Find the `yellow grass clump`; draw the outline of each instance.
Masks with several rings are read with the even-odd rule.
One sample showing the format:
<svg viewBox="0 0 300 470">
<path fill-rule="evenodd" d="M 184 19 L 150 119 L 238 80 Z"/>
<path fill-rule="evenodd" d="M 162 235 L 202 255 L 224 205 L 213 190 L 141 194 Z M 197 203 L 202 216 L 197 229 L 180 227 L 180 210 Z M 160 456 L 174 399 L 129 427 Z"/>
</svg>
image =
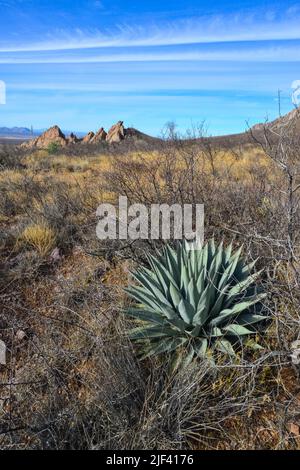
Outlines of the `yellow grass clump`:
<svg viewBox="0 0 300 470">
<path fill-rule="evenodd" d="M 41 223 L 35 223 L 30 225 L 29 225 L 23 230 L 18 239 L 18 245 L 24 245 L 33 248 L 43 257 L 47 256 L 51 252 L 55 246 L 56 240 L 56 234 L 54 230 L 50 227 L 45 224 Z"/>
</svg>

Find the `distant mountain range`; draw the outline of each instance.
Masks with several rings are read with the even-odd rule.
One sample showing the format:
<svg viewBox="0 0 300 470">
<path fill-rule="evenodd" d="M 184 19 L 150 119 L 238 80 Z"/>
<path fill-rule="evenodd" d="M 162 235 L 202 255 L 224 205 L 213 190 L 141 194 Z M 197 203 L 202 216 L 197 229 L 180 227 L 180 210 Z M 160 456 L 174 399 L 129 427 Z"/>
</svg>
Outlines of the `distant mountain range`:
<svg viewBox="0 0 300 470">
<path fill-rule="evenodd" d="M 47 129 L 37 129 L 32 132 L 31 129 L 24 127 L 14 127 L 10 128 L 6 127 L 0 127 L 0 137 L 5 138 L 19 138 L 28 139 L 32 137 L 36 137 L 42 134 Z M 71 134 L 71 131 L 65 130 L 63 130 L 64 134 L 69 135 L 67 134 Z M 78 137 L 79 136 L 84 136 L 85 134 L 81 132 L 77 132 Z"/>
<path fill-rule="evenodd" d="M 15 127 L 11 128 L 5 127 L 0 127 L 0 136 L 5 137 L 29 137 L 32 135 L 31 130 L 25 127 Z"/>
</svg>

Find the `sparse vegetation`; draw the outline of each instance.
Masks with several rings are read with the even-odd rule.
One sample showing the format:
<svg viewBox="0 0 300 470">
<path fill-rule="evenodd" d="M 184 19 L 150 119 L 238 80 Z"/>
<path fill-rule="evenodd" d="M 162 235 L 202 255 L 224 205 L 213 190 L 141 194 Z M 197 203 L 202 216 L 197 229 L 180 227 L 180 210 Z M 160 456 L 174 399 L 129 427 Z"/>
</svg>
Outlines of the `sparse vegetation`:
<svg viewBox="0 0 300 470">
<path fill-rule="evenodd" d="M 55 155 L 49 155 L 47 150 L 19 153 L 14 164 L 14 149 L 1 167 L 0 178 L 1 199 L 0 238 L 0 337 L 7 347 L 7 364 L 0 366 L 0 448 L 7 449 L 299 449 L 299 369 L 291 360 L 291 343 L 299 338 L 300 313 L 299 278 L 299 254 L 298 143 L 290 138 L 288 147 L 278 145 L 280 155 L 264 141 L 240 144 L 218 142 L 217 151 L 198 141 L 186 142 L 174 135 L 170 140 L 147 147 L 105 146 L 90 150 L 88 146 L 64 152 L 61 148 Z M 264 304 L 268 321 L 260 342 L 263 349 L 235 348 L 235 357 L 214 351 L 214 364 L 208 358 L 191 358 L 189 364 L 172 372 L 163 356 L 151 356 L 140 362 L 127 333 L 137 323 L 122 312 L 132 306 L 123 288 L 134 283 L 130 272 L 149 269 L 148 258 L 162 242 L 99 241 L 95 234 L 97 205 L 104 201 L 114 203 L 120 193 L 127 195 L 130 202 L 205 203 L 205 236 L 227 245 L 232 241 L 234 251 L 243 244 L 243 257 L 248 267 L 258 258 L 256 272 L 263 270 L 260 279 L 269 298 Z M 293 175 L 292 198 L 289 174 Z M 281 165 L 289 162 L 288 173 Z M 49 256 L 55 247 L 55 255 Z"/>
</svg>

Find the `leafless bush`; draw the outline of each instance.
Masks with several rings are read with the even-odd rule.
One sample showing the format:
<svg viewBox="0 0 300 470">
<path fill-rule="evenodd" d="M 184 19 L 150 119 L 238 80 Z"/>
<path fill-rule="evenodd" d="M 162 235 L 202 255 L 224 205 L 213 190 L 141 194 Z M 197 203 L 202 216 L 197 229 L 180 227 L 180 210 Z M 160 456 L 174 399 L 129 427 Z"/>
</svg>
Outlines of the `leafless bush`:
<svg viewBox="0 0 300 470">
<path fill-rule="evenodd" d="M 7 169 L 22 168 L 23 166 L 21 162 L 22 156 L 22 152 L 18 147 L 11 145 L 1 145 L 0 143 L 0 170 L 3 169 Z"/>
<path fill-rule="evenodd" d="M 299 235 L 300 219 L 299 215 L 300 189 L 300 142 L 298 131 L 299 110 L 290 121 L 284 122 L 278 127 L 265 124 L 259 132 L 251 131 L 251 134 L 255 142 L 260 145 L 264 152 L 280 171 L 282 178 L 274 183 L 277 199 L 277 204 L 276 209 L 281 221 L 282 230 L 280 234 L 282 236 L 277 236 L 277 243 L 286 255 L 286 259 L 295 271 L 299 273 L 298 269 L 299 247 Z"/>
<path fill-rule="evenodd" d="M 175 375 L 169 373 L 164 362 L 139 363 L 125 332 L 127 328 L 120 316 L 106 323 L 101 310 L 98 315 L 80 316 L 72 309 L 61 306 L 61 313 L 53 318 L 49 314 L 36 317 L 32 312 L 27 321 L 31 328 L 23 324 L 6 325 L 7 337 L 11 352 L 7 385 L 2 383 L 1 390 L 3 405 L 1 415 L 1 448 L 86 449 L 186 449 L 191 447 L 212 448 L 234 438 L 234 429 L 230 425 L 231 421 L 240 417 L 248 424 L 241 447 L 248 448 L 251 435 L 251 445 L 258 448 L 269 447 L 253 435 L 252 428 L 256 414 L 273 407 L 265 398 L 266 393 L 272 393 L 272 400 L 276 400 L 279 392 L 274 386 L 277 368 L 284 359 L 268 353 L 251 361 L 243 359 L 237 364 L 219 362 L 218 367 L 212 367 L 206 362 L 195 362 Z M 25 347 L 28 353 L 28 362 L 18 368 L 15 359 Z M 27 336 L 23 343 L 16 341 L 15 330 L 21 327 L 26 330 Z M 38 331 L 33 326 L 37 321 L 41 324 Z M 277 436 L 276 445 L 281 446 L 281 437 Z M 283 405 L 278 403 L 278 413 L 282 412 Z M 269 375 L 269 386 L 265 375 Z"/>
</svg>

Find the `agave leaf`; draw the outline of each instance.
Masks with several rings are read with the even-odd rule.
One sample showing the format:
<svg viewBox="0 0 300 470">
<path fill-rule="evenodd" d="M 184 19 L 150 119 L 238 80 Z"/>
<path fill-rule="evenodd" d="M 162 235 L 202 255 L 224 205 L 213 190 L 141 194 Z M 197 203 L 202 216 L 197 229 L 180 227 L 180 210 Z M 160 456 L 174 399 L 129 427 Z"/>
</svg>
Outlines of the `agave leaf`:
<svg viewBox="0 0 300 470">
<path fill-rule="evenodd" d="M 236 278 L 240 281 L 242 281 L 248 277 L 251 273 L 258 259 L 258 258 L 252 262 L 247 265 L 242 261 L 244 260 L 239 260 L 239 264 L 238 262 L 235 272 L 235 274 Z"/>
<path fill-rule="evenodd" d="M 181 275 L 181 279 L 180 288 L 186 292 L 187 292 L 188 286 L 188 279 L 189 279 L 187 270 L 186 265 L 183 265 L 182 268 Z"/>
<path fill-rule="evenodd" d="M 183 345 L 187 342 L 187 338 L 178 337 L 173 339 L 167 338 L 165 339 L 161 342 L 153 343 L 147 348 L 145 348 L 145 354 L 140 358 L 143 359 L 166 352 L 167 353 L 169 353 Z"/>
<path fill-rule="evenodd" d="M 219 292 L 217 290 L 217 299 L 210 311 L 210 318 L 213 318 L 220 313 L 221 310 L 222 312 L 223 302 L 224 304 L 224 299 L 226 296 L 226 288 L 223 288 L 223 290 Z"/>
<path fill-rule="evenodd" d="M 192 329 L 192 330 L 190 334 L 193 337 L 198 337 L 199 334 L 201 329 L 201 325 L 200 324 L 196 326 Z"/>
<path fill-rule="evenodd" d="M 267 294 L 260 294 L 260 295 L 251 300 L 246 301 L 238 303 L 233 307 L 230 309 L 225 309 L 221 311 L 219 316 L 211 320 L 210 325 L 212 326 L 216 326 L 221 324 L 227 319 L 236 315 L 244 310 L 248 309 L 251 306 L 260 301 L 267 296 L 265 295 Z"/>
<path fill-rule="evenodd" d="M 207 312 L 208 310 L 205 301 L 205 299 L 202 304 L 198 305 L 197 310 L 193 318 L 193 320 L 192 322 L 195 327 L 199 326 L 202 327 L 205 323 L 207 319 Z"/>
<path fill-rule="evenodd" d="M 201 296 L 197 306 L 197 310 L 194 316 L 193 320 L 193 324 L 196 325 L 199 323 L 203 326 L 208 319 L 210 315 L 210 309 L 211 305 L 214 301 L 214 296 L 216 292 L 215 290 L 215 286 L 208 283 L 206 287 Z"/>
<path fill-rule="evenodd" d="M 152 277 L 150 277 L 148 273 L 140 270 L 140 271 L 133 272 L 132 275 L 140 284 L 150 290 L 155 297 L 155 291 L 154 293 L 153 286 L 154 286 L 163 292 L 159 283 L 157 280 Z"/>
<path fill-rule="evenodd" d="M 225 263 L 226 265 L 229 261 L 231 257 L 232 249 L 232 241 L 228 246 L 225 251 Z"/>
<path fill-rule="evenodd" d="M 163 302 L 158 302 L 153 296 L 150 292 L 138 286 L 133 286 L 135 287 L 128 288 L 124 290 L 133 298 L 139 302 L 154 309 L 154 310 L 163 312 L 164 305 L 165 306 L 169 306 L 170 305 Z"/>
<path fill-rule="evenodd" d="M 222 264 L 223 256 L 223 252 L 218 250 L 214 256 L 211 266 L 208 272 L 208 278 L 213 285 L 217 285 L 219 277 L 220 277 L 221 273 Z"/>
<path fill-rule="evenodd" d="M 187 295 L 187 299 L 194 309 L 195 310 L 198 303 L 198 295 L 195 284 L 194 278 L 191 278 L 189 284 L 188 283 Z"/>
<path fill-rule="evenodd" d="M 140 326 L 142 327 L 137 327 L 130 330 L 129 335 L 130 339 L 136 340 L 140 339 L 151 338 L 158 338 L 166 336 L 178 336 L 178 331 L 173 330 L 171 327 L 165 326 L 148 326 L 150 327 Z"/>
<path fill-rule="evenodd" d="M 202 252 L 202 262 L 204 271 L 207 272 L 208 258 L 208 244 L 206 244 L 203 249 Z"/>
<path fill-rule="evenodd" d="M 223 273 L 219 281 L 218 286 L 218 290 L 220 290 L 221 291 L 224 287 L 225 285 L 229 285 L 231 281 L 237 265 L 238 261 L 239 261 L 238 258 L 236 258 L 234 259 L 229 261 L 229 263 Z"/>
<path fill-rule="evenodd" d="M 182 318 L 178 315 L 171 319 L 168 319 L 168 321 L 170 324 L 175 326 L 175 328 L 176 328 L 183 333 L 185 333 L 187 325 Z"/>
<path fill-rule="evenodd" d="M 181 294 L 176 287 L 172 284 L 171 283 L 169 289 L 170 297 L 171 299 L 175 309 L 178 310 L 178 307 L 180 302 L 182 298 Z"/>
<path fill-rule="evenodd" d="M 178 288 L 180 287 L 180 273 L 178 268 L 177 259 L 177 255 L 175 251 L 168 245 L 166 247 L 166 257 L 168 265 L 168 268 L 170 272 L 171 273 L 175 283 Z"/>
<path fill-rule="evenodd" d="M 206 273 L 205 269 L 202 269 L 199 276 L 197 280 L 196 286 L 199 298 L 198 302 L 199 302 L 201 295 L 205 287 L 205 283 Z"/>
<path fill-rule="evenodd" d="M 156 323 L 161 325 L 165 325 L 169 321 L 161 315 L 157 313 L 151 312 L 146 311 L 146 310 L 135 308 L 129 308 L 125 310 L 124 309 L 124 313 L 130 316 L 139 320 L 148 322 L 152 323 Z"/>
<path fill-rule="evenodd" d="M 149 258 L 149 263 L 150 261 L 152 267 L 156 273 L 159 281 L 162 286 L 165 293 L 169 292 L 168 291 L 168 287 L 170 283 L 174 284 L 176 286 L 174 279 L 171 274 L 165 267 L 162 263 L 157 260 L 157 259 L 150 255 Z"/>
<path fill-rule="evenodd" d="M 192 345 L 190 343 L 187 347 L 188 351 L 187 356 L 186 354 L 182 361 L 182 367 L 184 368 L 188 367 L 191 363 L 194 357 L 194 349 Z"/>
<path fill-rule="evenodd" d="M 249 274 L 252 270 L 256 264 L 259 258 L 256 258 L 256 259 L 252 261 L 252 262 L 247 265 L 243 267 L 242 272 L 242 273 L 246 273 Z"/>
<path fill-rule="evenodd" d="M 204 264 L 203 263 L 203 258 L 204 248 L 200 249 L 198 249 L 194 250 L 196 260 L 195 258 L 195 262 L 196 264 L 195 279 L 197 280 L 199 275 L 201 271 L 205 271 L 205 269 L 203 269 Z"/>
<path fill-rule="evenodd" d="M 227 334 L 237 336 L 249 335 L 254 333 L 254 332 L 241 325 L 235 324 L 231 324 L 233 325 L 226 326 L 222 329 L 227 332 L 225 333 Z"/>
<path fill-rule="evenodd" d="M 191 276 L 192 274 L 193 279 L 195 279 L 195 277 L 197 266 L 197 261 L 196 250 L 192 249 L 190 252 L 189 259 L 190 257 L 191 272 Z"/>
<path fill-rule="evenodd" d="M 216 341 L 215 346 L 217 350 L 223 353 L 231 356 L 235 356 L 235 353 L 233 348 L 231 344 L 228 340 L 223 339 L 221 340 Z"/>
<path fill-rule="evenodd" d="M 212 338 L 224 336 L 224 333 L 217 327 L 213 327 L 210 332 L 209 336 Z"/>
<path fill-rule="evenodd" d="M 264 320 L 270 318 L 267 316 L 260 315 L 249 313 L 243 313 L 238 317 L 238 321 L 240 325 L 250 325 L 255 323 L 260 322 Z"/>
<path fill-rule="evenodd" d="M 240 258 L 241 253 L 243 248 L 243 245 L 242 245 L 231 255 L 230 260 L 230 261 L 239 260 Z"/>
<path fill-rule="evenodd" d="M 212 262 L 216 252 L 216 248 L 214 238 L 213 238 L 208 242 L 207 247 L 208 245 L 208 264 L 210 265 Z"/>
<path fill-rule="evenodd" d="M 172 306 L 165 294 L 158 288 L 153 284 L 151 289 L 153 293 L 154 298 L 156 301 L 156 302 L 158 301 L 165 305 L 166 305 L 171 308 L 172 308 Z"/>
<path fill-rule="evenodd" d="M 181 317 L 187 324 L 191 324 L 195 313 L 195 310 L 189 302 L 182 298 L 179 304 L 178 309 L 179 313 Z"/>
<path fill-rule="evenodd" d="M 207 351 L 208 345 L 208 340 L 205 338 L 198 338 L 198 339 L 194 341 L 194 349 L 197 355 L 201 357 L 204 357 Z"/>
<path fill-rule="evenodd" d="M 143 291 L 134 286 L 135 287 L 124 288 L 125 292 L 127 292 L 129 296 L 145 306 L 148 306 L 152 308 L 156 311 L 158 310 L 162 311 L 161 307 L 155 300 L 152 295 L 148 295 Z"/>
<path fill-rule="evenodd" d="M 249 286 L 255 282 L 262 272 L 264 270 L 261 270 L 247 277 L 243 281 L 239 282 L 229 290 L 228 294 L 228 298 L 230 298 L 246 290 Z"/>
</svg>

